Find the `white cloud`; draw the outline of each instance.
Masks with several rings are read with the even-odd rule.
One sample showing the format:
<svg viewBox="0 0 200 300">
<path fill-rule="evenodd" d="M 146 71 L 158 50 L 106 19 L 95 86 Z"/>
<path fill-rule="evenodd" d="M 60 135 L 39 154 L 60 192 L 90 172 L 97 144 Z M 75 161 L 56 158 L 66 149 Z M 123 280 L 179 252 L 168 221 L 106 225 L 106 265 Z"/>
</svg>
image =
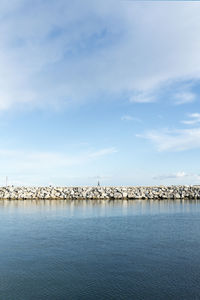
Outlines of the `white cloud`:
<svg viewBox="0 0 200 300">
<path fill-rule="evenodd" d="M 38 106 L 46 108 L 50 104 L 56 107 L 90 101 L 103 93 L 110 95 L 127 95 L 132 102 L 144 103 L 154 101 L 153 90 L 158 88 L 164 84 L 179 80 L 200 79 L 200 42 L 199 38 L 200 26 L 200 6 L 198 2 L 152 2 L 118 1 L 116 6 L 116 0 L 95 2 L 91 0 L 70 2 L 62 0 L 58 1 L 38 1 L 33 4 L 26 0 L 14 0 L 10 2 L 1 1 L 0 8 L 1 12 L 0 29 L 0 110 L 9 109 L 17 104 Z M 190 94 L 182 94 L 177 101 L 186 103 L 194 100 Z"/>
<path fill-rule="evenodd" d="M 200 113 L 193 113 L 188 115 L 190 119 L 191 120 L 183 120 L 182 123 L 188 125 L 193 125 L 199 123 L 200 123 Z"/>
<path fill-rule="evenodd" d="M 158 151 L 182 151 L 187 150 L 196 149 L 200 148 L 200 128 L 194 128 L 192 129 L 170 130 L 159 130 L 147 132 L 146 134 L 142 135 L 137 135 L 138 137 L 142 137 L 147 139 L 154 143 Z"/>
<path fill-rule="evenodd" d="M 165 180 L 166 179 L 177 179 L 186 177 L 195 176 L 195 177 L 200 175 L 195 175 L 191 174 L 193 175 L 187 173 L 183 171 L 181 171 L 179 172 L 170 174 L 166 174 L 162 175 L 154 176 L 153 179 Z"/>
<path fill-rule="evenodd" d="M 165 183 L 166 184 L 184 184 L 190 185 L 199 184 L 200 180 L 200 174 L 190 173 L 185 172 L 183 171 L 179 171 L 179 172 L 168 174 L 158 175 L 153 177 L 153 179 L 161 184 Z"/>
<path fill-rule="evenodd" d="M 175 104 L 178 105 L 180 105 L 188 103 L 194 102 L 196 98 L 196 95 L 194 93 L 188 92 L 184 92 L 182 93 L 178 93 L 174 95 L 175 100 Z"/>
</svg>

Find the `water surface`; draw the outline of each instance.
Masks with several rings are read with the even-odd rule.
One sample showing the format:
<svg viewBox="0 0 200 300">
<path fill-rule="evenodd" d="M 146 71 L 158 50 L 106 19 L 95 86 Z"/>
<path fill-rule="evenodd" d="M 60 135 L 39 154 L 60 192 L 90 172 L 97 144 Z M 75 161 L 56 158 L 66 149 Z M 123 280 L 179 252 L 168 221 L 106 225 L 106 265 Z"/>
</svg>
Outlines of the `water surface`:
<svg viewBox="0 0 200 300">
<path fill-rule="evenodd" d="M 200 299 L 200 201 L 115 201 L 111 202 L 103 201 L 34 201 L 0 201 L 0 299 L 6 300 L 59 299 L 137 299 L 159 300 L 166 299 Z"/>
</svg>

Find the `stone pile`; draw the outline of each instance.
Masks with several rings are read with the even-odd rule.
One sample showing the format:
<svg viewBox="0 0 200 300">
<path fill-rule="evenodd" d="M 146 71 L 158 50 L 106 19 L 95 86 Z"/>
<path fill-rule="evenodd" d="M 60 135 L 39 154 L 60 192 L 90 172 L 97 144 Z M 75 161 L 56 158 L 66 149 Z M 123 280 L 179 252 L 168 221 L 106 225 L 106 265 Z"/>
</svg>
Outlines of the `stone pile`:
<svg viewBox="0 0 200 300">
<path fill-rule="evenodd" d="M 161 199 L 200 199 L 200 185 L 196 186 L 151 186 L 149 187 L 145 186 L 141 187 L 137 186 L 125 187 L 63 187 L 15 187 L 11 186 L 7 187 L 0 187 L 0 199 L 9 199 L 13 200 L 20 199 L 24 200 L 27 199 L 59 199 L 57 200 L 66 199 L 106 199 L 110 200 L 119 199 Z"/>
</svg>

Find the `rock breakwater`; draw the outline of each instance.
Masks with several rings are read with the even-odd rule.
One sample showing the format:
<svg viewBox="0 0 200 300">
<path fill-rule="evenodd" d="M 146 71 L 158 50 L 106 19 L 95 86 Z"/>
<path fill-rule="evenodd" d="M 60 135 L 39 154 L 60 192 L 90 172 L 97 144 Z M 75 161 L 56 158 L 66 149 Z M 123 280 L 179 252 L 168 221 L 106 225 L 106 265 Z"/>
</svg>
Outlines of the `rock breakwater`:
<svg viewBox="0 0 200 300">
<path fill-rule="evenodd" d="M 105 199 L 109 200 L 122 199 L 161 199 L 200 199 L 200 185 L 196 186 L 152 186 L 148 187 L 146 186 L 116 187 L 50 187 L 15 187 L 11 186 L 7 187 L 0 187 L 0 199 L 20 200 L 31 199 L 56 199 L 60 200 L 65 199 Z"/>
</svg>

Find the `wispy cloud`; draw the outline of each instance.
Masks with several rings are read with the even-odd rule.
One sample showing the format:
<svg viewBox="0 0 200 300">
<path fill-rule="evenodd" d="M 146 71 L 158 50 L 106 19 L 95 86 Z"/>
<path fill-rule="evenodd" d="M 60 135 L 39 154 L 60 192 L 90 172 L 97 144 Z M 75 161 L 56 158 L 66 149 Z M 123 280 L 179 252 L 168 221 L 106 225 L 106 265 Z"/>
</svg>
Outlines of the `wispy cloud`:
<svg viewBox="0 0 200 300">
<path fill-rule="evenodd" d="M 182 123 L 188 125 L 192 125 L 200 123 L 200 113 L 191 113 L 193 114 L 189 114 L 188 117 L 191 119 L 189 120 L 185 120 L 181 121 Z"/>
<path fill-rule="evenodd" d="M 141 122 L 141 119 L 130 115 L 123 115 L 121 118 L 122 121 L 130 121 Z"/>
<path fill-rule="evenodd" d="M 81 153 L 73 154 L 62 153 L 52 152 L 37 152 L 5 150 L 0 150 L 0 161 L 2 166 L 7 166 L 8 173 L 11 169 L 14 172 L 31 171 L 29 172 L 39 171 L 43 172 L 54 168 L 63 168 L 73 166 L 86 165 L 92 161 L 100 159 L 105 156 L 110 155 L 118 151 L 114 148 L 105 148 L 100 150 L 92 151 L 85 151 Z"/>
<path fill-rule="evenodd" d="M 150 103 L 155 102 L 155 98 L 154 96 L 144 92 L 139 92 L 141 93 L 138 93 L 134 95 L 133 94 L 130 98 L 130 102 L 135 103 Z"/>
<path fill-rule="evenodd" d="M 114 148 L 105 148 L 107 149 L 102 149 L 88 154 L 88 158 L 96 158 L 106 155 L 112 154 L 117 152 L 118 151 Z"/>
<path fill-rule="evenodd" d="M 138 137 L 142 137 L 147 139 L 151 141 L 156 147 L 158 151 L 182 151 L 200 148 L 200 128 L 194 128 L 192 129 L 168 130 L 160 130 L 150 131 L 143 135 L 137 135 Z"/>
<path fill-rule="evenodd" d="M 96 172 L 92 166 L 94 164 L 103 163 L 106 158 L 117 152 L 117 150 L 113 147 L 105 148 L 94 150 L 89 149 L 81 152 L 75 153 L 40 151 L 8 150 L 9 149 L 0 150 L 0 162 L 1 166 L 0 175 L 0 185 L 5 185 L 6 181 L 6 176 L 8 176 L 8 185 L 45 185 L 51 183 L 51 185 L 59 184 L 70 185 L 81 185 L 94 184 L 94 181 L 89 180 L 88 174 Z M 102 176 L 101 180 L 105 180 L 106 178 Z"/>
<path fill-rule="evenodd" d="M 169 174 L 167 174 L 155 176 L 152 178 L 157 180 L 173 179 L 177 179 L 187 177 L 193 176 L 197 177 L 198 176 L 200 177 L 199 175 L 189 174 L 183 171 L 180 171 L 180 172 Z"/>
<path fill-rule="evenodd" d="M 195 101 L 196 99 L 196 95 L 194 93 L 188 92 L 184 92 L 182 93 L 178 93 L 174 95 L 175 102 L 173 102 L 177 105 L 180 105 L 190 103 Z"/>
<path fill-rule="evenodd" d="M 128 1 L 119 1 L 116 6 L 116 0 L 94 2 L 90 0 L 73 2 L 64 0 L 47 2 L 39 0 L 33 5 L 28 0 L 15 0 L 10 2 L 1 1 L 0 8 L 1 14 L 0 27 L 1 45 L 0 58 L 0 110 L 9 109 L 17 105 L 46 108 L 50 105 L 54 107 L 65 105 L 80 104 L 98 97 L 102 92 L 111 95 L 130 95 L 130 101 L 136 103 L 148 103 L 156 100 L 154 95 L 149 96 L 149 92 L 166 83 L 183 79 L 198 79 L 200 68 L 200 48 L 199 41 L 200 21 L 199 17 L 200 9 L 198 2 L 184 3 L 156 2 L 147 4 L 142 2 Z M 194 101 L 194 95 L 188 94 L 175 95 L 177 104 Z"/>
<path fill-rule="evenodd" d="M 179 172 L 169 174 L 165 174 L 154 176 L 153 179 L 154 180 L 158 182 L 161 181 L 161 182 L 165 182 L 170 184 L 174 183 L 175 184 L 199 184 L 200 180 L 200 174 L 194 173 L 188 173 L 183 171 L 179 171 Z"/>
</svg>

